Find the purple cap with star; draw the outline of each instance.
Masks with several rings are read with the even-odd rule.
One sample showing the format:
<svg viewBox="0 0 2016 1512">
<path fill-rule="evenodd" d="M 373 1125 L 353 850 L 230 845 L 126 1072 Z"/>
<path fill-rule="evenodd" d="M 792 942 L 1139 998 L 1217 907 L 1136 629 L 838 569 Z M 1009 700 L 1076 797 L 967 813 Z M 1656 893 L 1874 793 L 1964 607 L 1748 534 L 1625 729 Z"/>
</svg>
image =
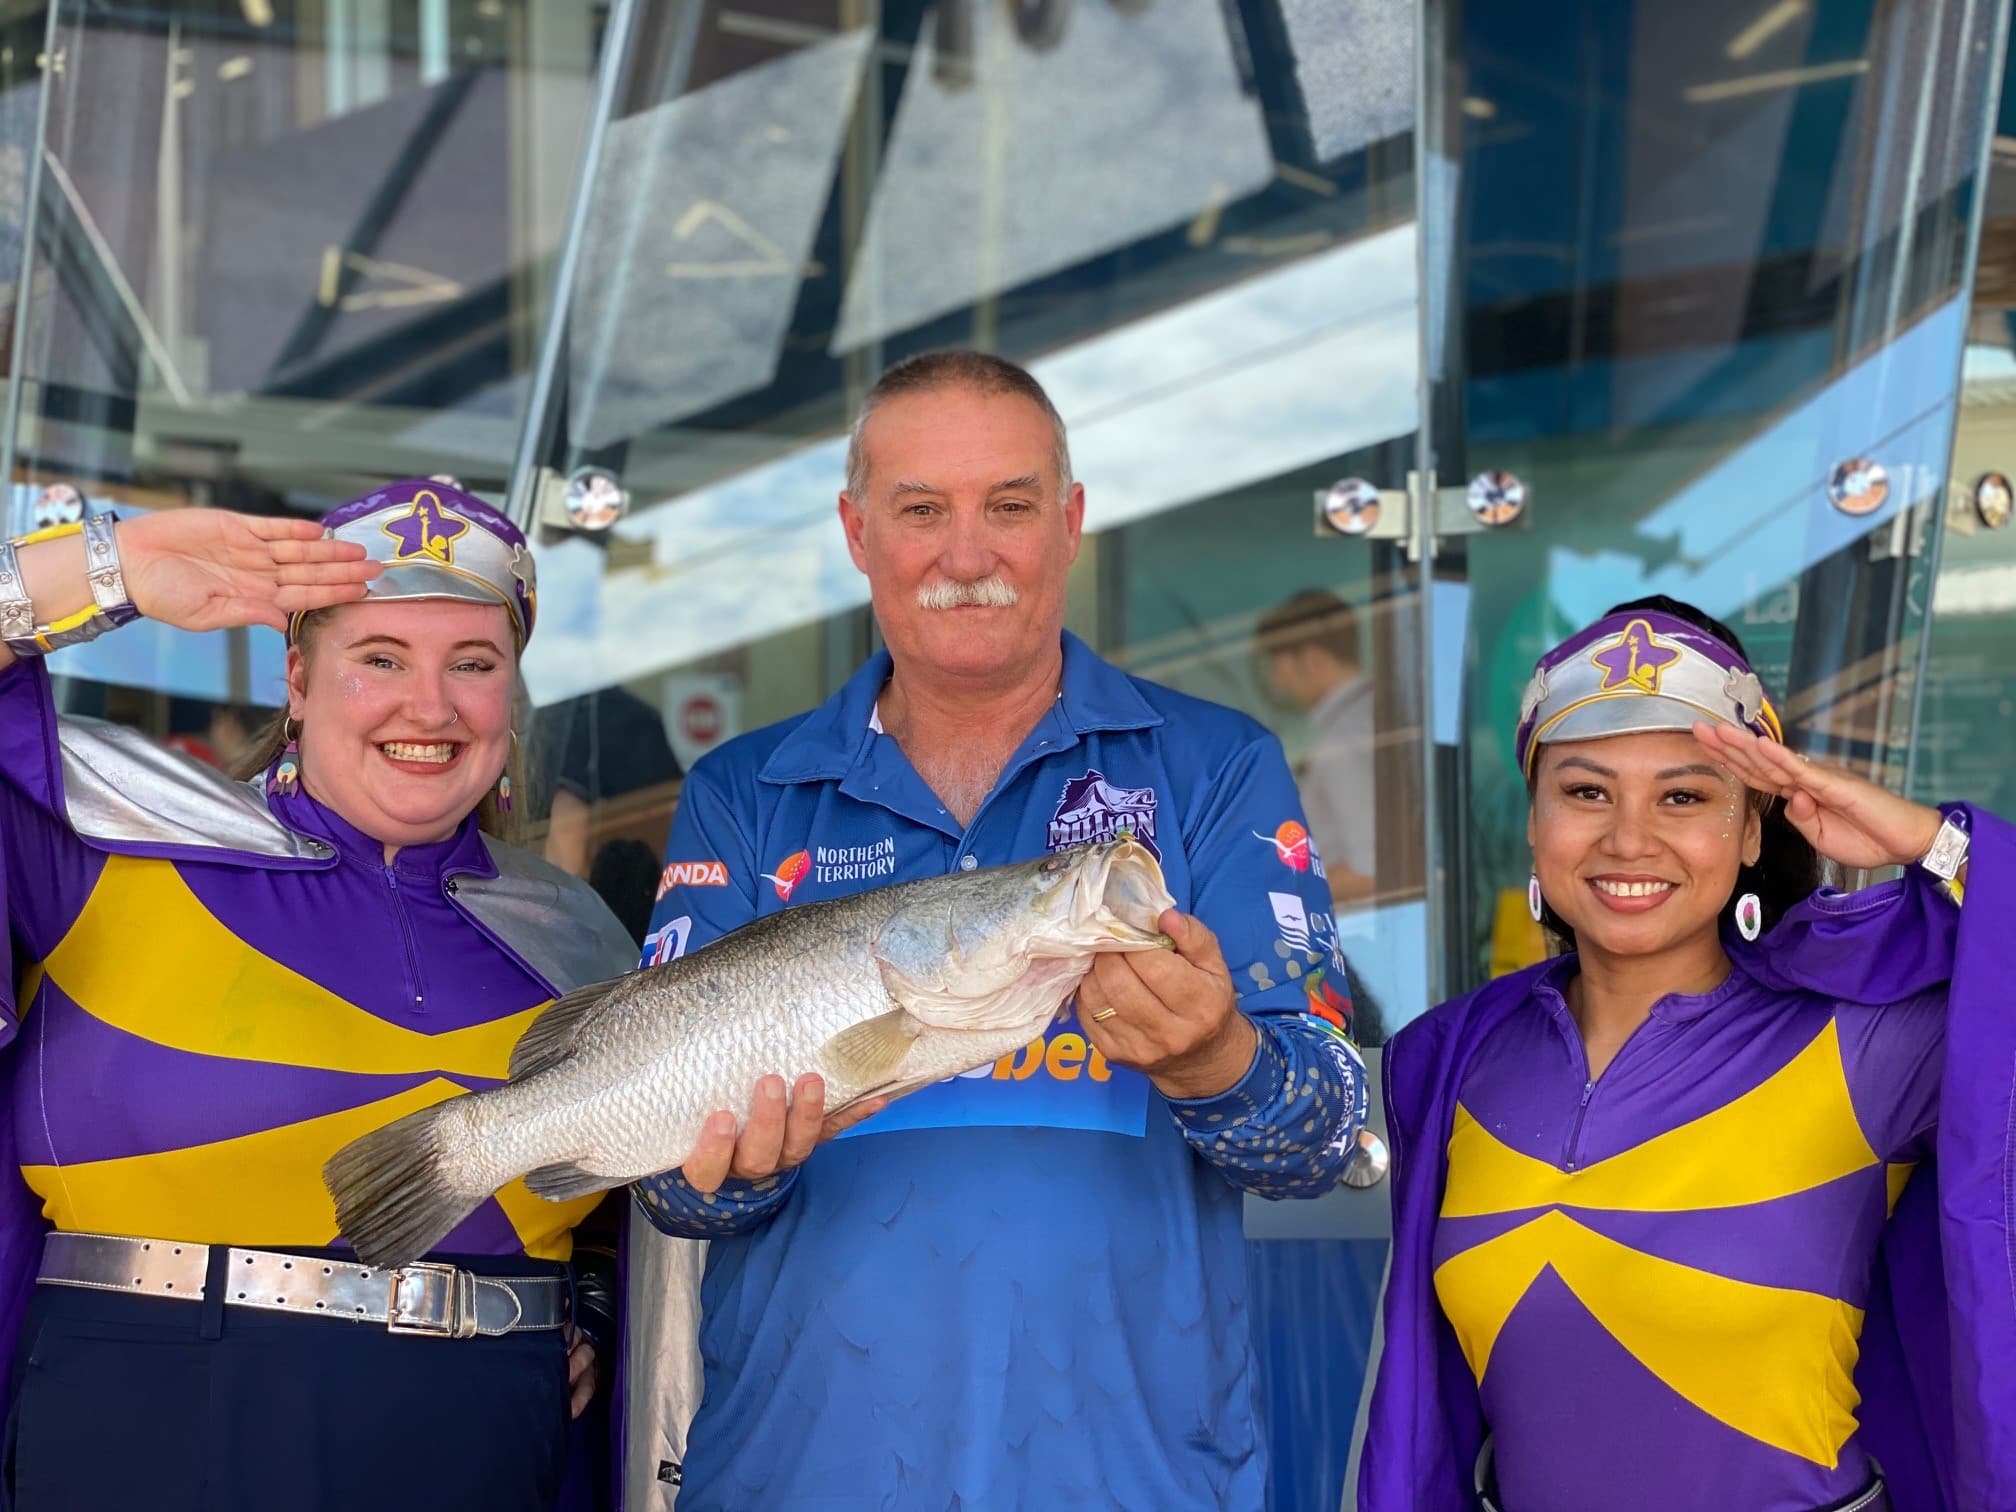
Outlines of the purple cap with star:
<svg viewBox="0 0 2016 1512">
<path fill-rule="evenodd" d="M 501 603 L 510 615 L 520 648 L 530 639 L 536 616 L 536 575 L 531 551 L 522 532 L 506 517 L 480 499 L 449 485 L 427 479 L 407 479 L 389 485 L 334 509 L 321 520 L 327 536 L 360 544 L 385 570 L 367 586 L 366 599 L 453 599 L 479 603 Z M 290 638 L 298 631 L 300 615 L 290 627 Z"/>
<path fill-rule="evenodd" d="M 1698 721 L 1738 724 L 1765 738 L 1783 741 L 1782 726 L 1755 672 L 1732 646 L 1688 621 L 1656 611 L 1630 610 L 1607 616 L 1548 652 L 1538 663 L 1523 700 L 1515 747 L 1522 771 L 1530 780 L 1542 745 L 1644 732 L 1688 730 Z"/>
</svg>

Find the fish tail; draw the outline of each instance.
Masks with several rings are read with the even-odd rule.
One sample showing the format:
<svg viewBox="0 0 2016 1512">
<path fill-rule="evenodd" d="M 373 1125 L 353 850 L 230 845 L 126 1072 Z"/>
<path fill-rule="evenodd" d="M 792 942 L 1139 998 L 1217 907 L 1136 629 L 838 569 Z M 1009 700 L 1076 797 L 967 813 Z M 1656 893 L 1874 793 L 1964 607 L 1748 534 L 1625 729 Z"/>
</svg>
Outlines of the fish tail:
<svg viewBox="0 0 2016 1512">
<path fill-rule="evenodd" d="M 488 1191 L 471 1192 L 454 1178 L 455 1149 L 444 1135 L 444 1123 L 458 1113 L 459 1097 L 405 1116 L 344 1146 L 324 1164 L 324 1182 L 334 1199 L 339 1230 L 368 1265 L 395 1267 L 421 1258 L 483 1201 Z"/>
</svg>

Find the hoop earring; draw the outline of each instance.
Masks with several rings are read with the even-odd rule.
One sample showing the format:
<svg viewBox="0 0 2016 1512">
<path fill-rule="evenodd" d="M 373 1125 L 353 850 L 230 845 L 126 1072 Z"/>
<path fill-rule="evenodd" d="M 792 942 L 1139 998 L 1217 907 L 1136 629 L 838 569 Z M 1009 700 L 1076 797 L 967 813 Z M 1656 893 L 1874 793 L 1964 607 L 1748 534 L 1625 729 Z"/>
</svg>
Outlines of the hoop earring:
<svg viewBox="0 0 2016 1512">
<path fill-rule="evenodd" d="M 1538 877 L 1536 873 L 1529 873 L 1529 885 L 1527 891 L 1528 908 L 1532 918 L 1536 923 L 1543 921 L 1544 911 L 1544 902 Z"/>
<path fill-rule="evenodd" d="M 1762 932 L 1761 898 L 1754 892 L 1745 892 L 1737 899 L 1734 918 L 1738 932 L 1746 942 L 1754 942 Z"/>
<path fill-rule="evenodd" d="M 512 796 L 512 786 L 508 769 L 509 758 L 516 748 L 516 737 L 515 730 L 509 731 L 510 744 L 507 750 L 507 767 L 500 775 L 496 791 L 497 809 L 502 813 L 510 813 L 513 807 Z"/>
<path fill-rule="evenodd" d="M 277 793 L 290 796 L 298 790 L 300 770 L 297 735 L 300 724 L 291 715 L 283 716 L 282 731 L 285 742 L 280 761 L 273 775 L 272 786 Z"/>
</svg>

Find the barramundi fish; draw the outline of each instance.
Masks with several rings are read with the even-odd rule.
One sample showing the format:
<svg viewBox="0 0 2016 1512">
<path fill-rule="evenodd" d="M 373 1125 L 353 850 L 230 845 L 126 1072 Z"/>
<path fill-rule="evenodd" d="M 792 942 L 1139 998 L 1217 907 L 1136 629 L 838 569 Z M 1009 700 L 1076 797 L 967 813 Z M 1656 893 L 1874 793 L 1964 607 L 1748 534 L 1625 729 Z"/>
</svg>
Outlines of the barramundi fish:
<svg viewBox="0 0 2016 1512">
<path fill-rule="evenodd" d="M 746 1123 L 759 1079 L 820 1074 L 828 1116 L 868 1098 L 898 1096 L 999 1059 L 1040 1035 L 1072 997 L 1098 954 L 1170 947 L 1157 922 L 1173 903 L 1154 855 L 1129 836 L 1019 864 L 955 873 L 780 911 L 686 956 L 568 994 L 533 1022 L 514 1049 L 505 1086 L 457 1097 L 400 1119 L 339 1149 L 324 1169 L 342 1233 L 369 1264 L 395 1266 L 420 1258 L 490 1195 L 522 1175 L 533 1192 L 554 1202 L 576 1198 L 678 1167 L 693 1152 L 707 1117 L 725 1108 Z"/>
</svg>

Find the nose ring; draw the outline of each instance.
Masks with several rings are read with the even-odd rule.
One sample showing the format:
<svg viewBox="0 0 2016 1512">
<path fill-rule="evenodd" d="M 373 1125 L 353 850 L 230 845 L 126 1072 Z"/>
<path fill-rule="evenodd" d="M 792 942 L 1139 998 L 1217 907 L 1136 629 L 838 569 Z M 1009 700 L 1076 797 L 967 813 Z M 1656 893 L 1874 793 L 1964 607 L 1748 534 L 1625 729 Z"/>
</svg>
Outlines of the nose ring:
<svg viewBox="0 0 2016 1512">
<path fill-rule="evenodd" d="M 452 712 L 450 721 L 448 722 L 451 726 L 459 722 L 460 719 L 459 710 Z"/>
</svg>

